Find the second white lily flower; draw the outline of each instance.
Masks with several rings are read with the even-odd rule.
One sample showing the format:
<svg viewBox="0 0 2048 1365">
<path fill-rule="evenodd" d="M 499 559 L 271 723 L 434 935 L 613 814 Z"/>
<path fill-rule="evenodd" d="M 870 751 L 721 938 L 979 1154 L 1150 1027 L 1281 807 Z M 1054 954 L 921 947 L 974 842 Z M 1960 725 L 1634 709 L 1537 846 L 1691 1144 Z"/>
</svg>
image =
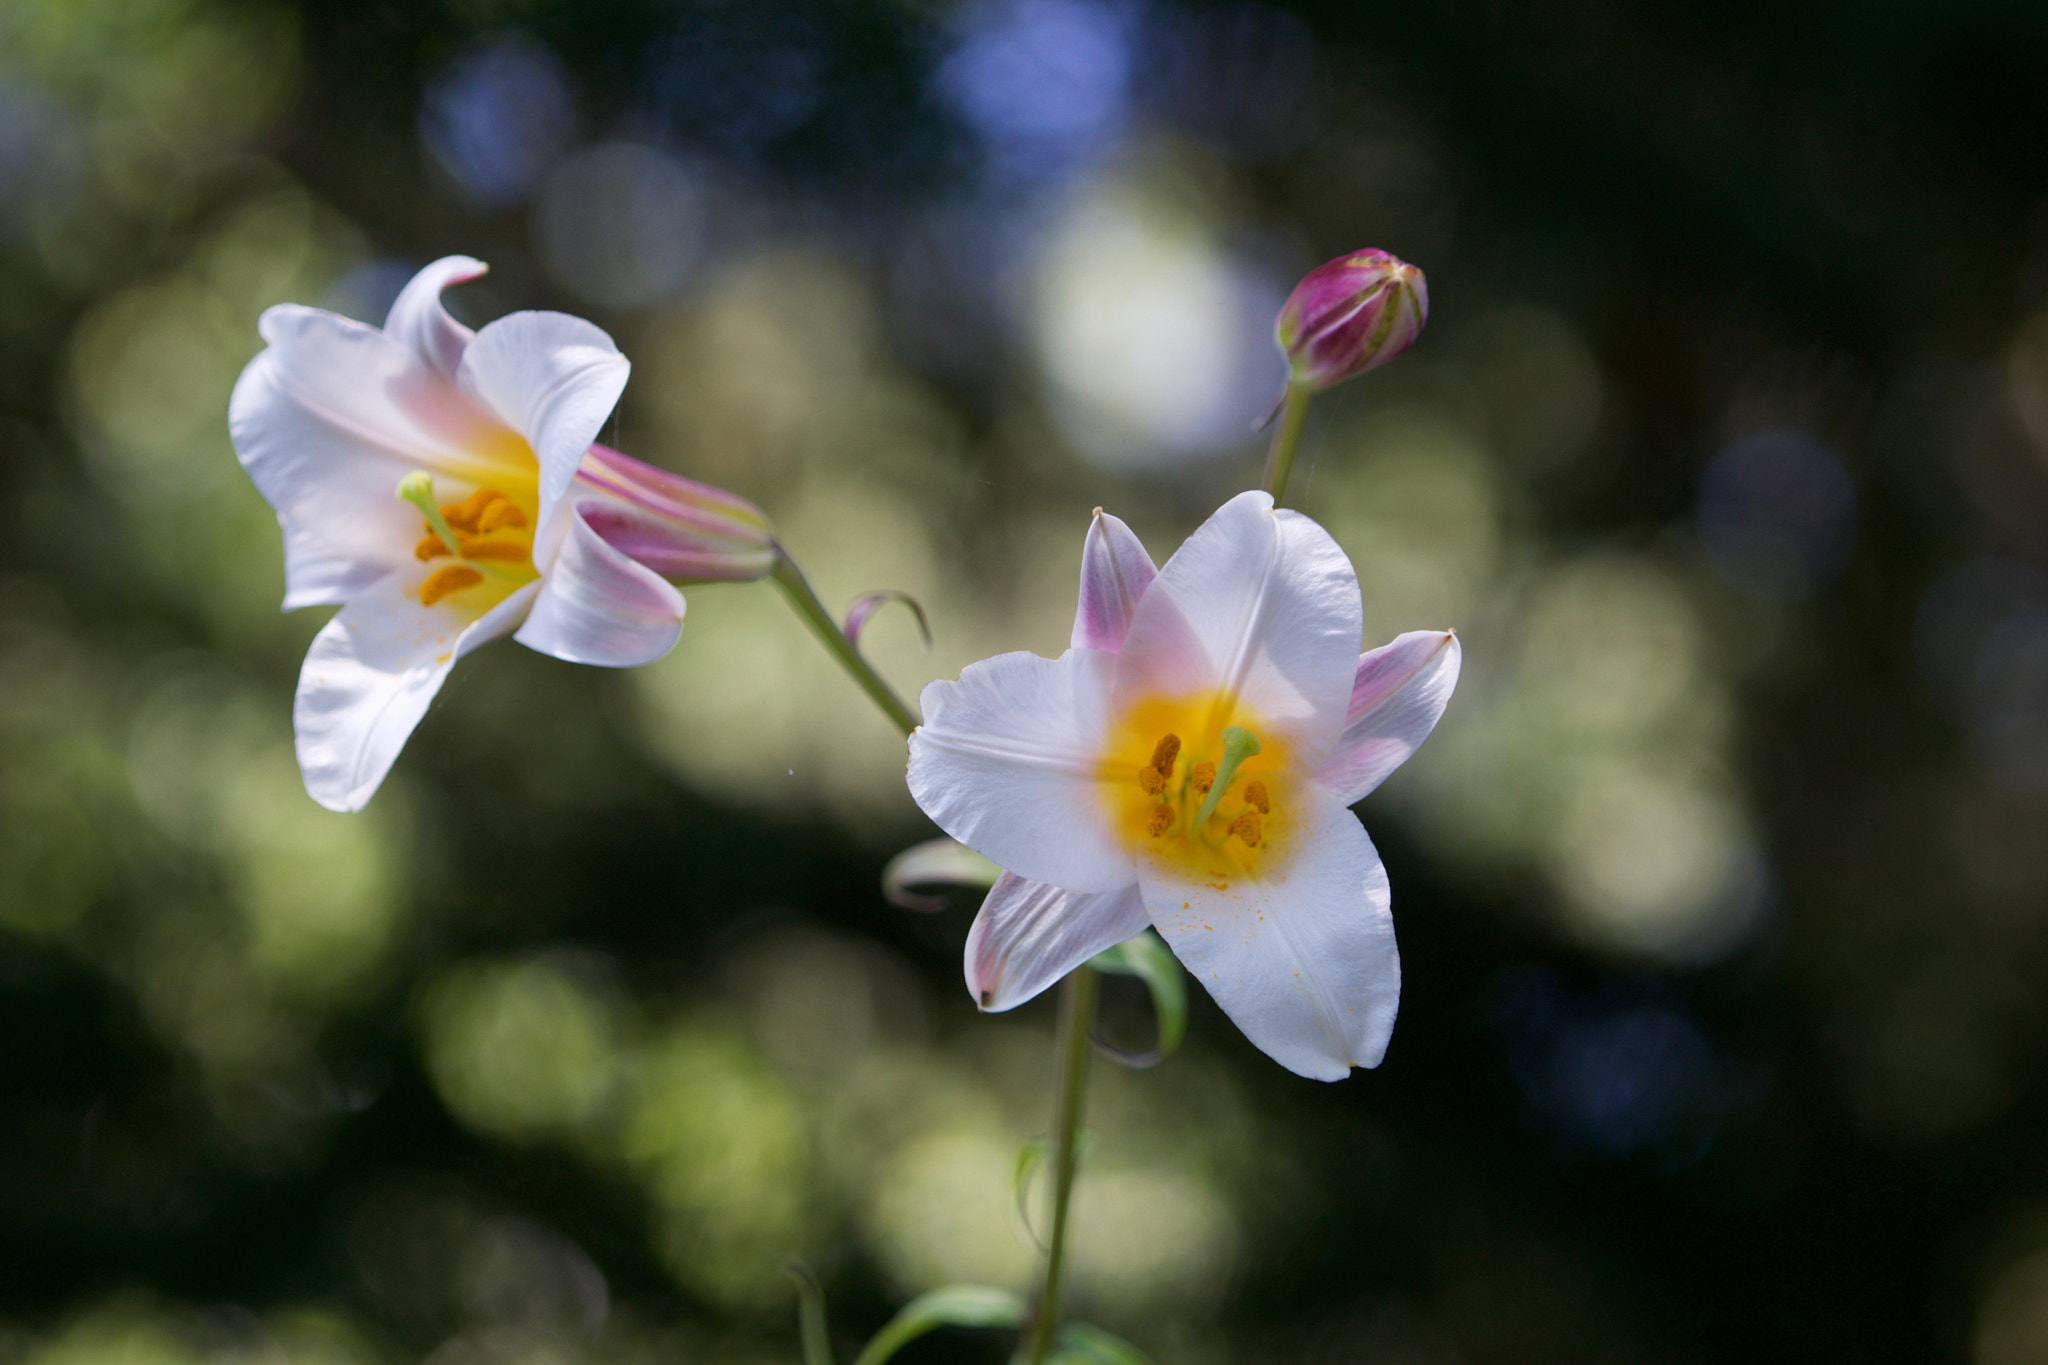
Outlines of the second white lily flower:
<svg viewBox="0 0 2048 1365">
<path fill-rule="evenodd" d="M 1451 631 L 1412 632 L 1361 656 L 1362 613 L 1356 576 L 1343 552 L 1317 524 L 1253 491 L 1228 502 L 1159 570 L 1123 522 L 1098 512 L 1086 542 L 1073 647 L 1056 660 L 1015 652 L 970 665 L 956 682 L 933 682 L 921 696 L 925 722 L 910 740 L 909 786 L 916 801 L 950 835 L 1008 870 L 989 893 L 966 944 L 966 983 L 984 1009 L 1004 1010 L 1032 997 L 1095 954 L 1152 926 L 1252 1041 L 1293 1072 L 1333 1080 L 1382 1060 L 1398 1006 L 1400 975 L 1386 870 L 1349 806 L 1375 788 L 1435 727 L 1457 680 L 1461 648 Z"/>
</svg>

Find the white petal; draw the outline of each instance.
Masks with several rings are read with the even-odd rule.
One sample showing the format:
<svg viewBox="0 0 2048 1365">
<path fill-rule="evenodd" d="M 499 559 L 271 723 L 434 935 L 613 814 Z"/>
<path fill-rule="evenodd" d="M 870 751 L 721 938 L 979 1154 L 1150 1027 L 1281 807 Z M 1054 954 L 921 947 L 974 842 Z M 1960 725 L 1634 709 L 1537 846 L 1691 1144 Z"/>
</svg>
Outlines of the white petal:
<svg viewBox="0 0 2048 1365">
<path fill-rule="evenodd" d="M 1427 738 L 1443 713 L 1457 681 L 1461 663 L 1461 647 L 1455 633 L 1446 631 L 1406 632 L 1388 644 L 1362 655 L 1358 662 L 1345 724 L 1336 750 L 1316 776 L 1348 805 L 1356 802 L 1373 790 Z"/>
<path fill-rule="evenodd" d="M 1170 560 L 1138 603 L 1119 661 L 1115 687 L 1118 708 L 1147 697 L 1183 695 L 1213 686 L 1231 692 L 1266 724 L 1289 735 L 1299 761 L 1314 771 L 1333 748 L 1342 726 L 1363 623 L 1358 587 L 1350 562 L 1322 528 L 1297 512 L 1275 511 L 1265 493 L 1249 492 L 1235 497 L 1199 528 Z"/>
<path fill-rule="evenodd" d="M 1261 877 L 1214 884 L 1144 860 L 1140 865 L 1141 886 L 1152 921 L 1189 970 L 1252 1042 L 1292 1072 L 1316 1079 L 1341 1080 L 1353 1066 L 1376 1067 L 1385 1052 L 1398 1004 L 1400 973 L 1385 869 L 1361 825 L 1333 795 L 1311 782 L 1298 789 L 1307 808 L 1287 847 L 1292 855 L 1265 868 Z"/>
<path fill-rule="evenodd" d="M 482 417 L 448 385 L 439 403 L 426 393 L 423 373 L 401 346 L 373 328 L 318 310 L 286 305 L 267 310 L 260 327 L 270 346 L 253 359 L 239 377 L 230 399 L 229 426 L 234 448 L 257 487 L 288 528 L 288 538 L 309 537 L 324 547 L 319 558 L 351 560 L 386 571 L 400 568 L 421 532 L 419 513 L 395 496 L 398 481 L 413 470 L 464 468 L 476 473 L 481 466 L 449 441 L 450 424 L 479 426 Z"/>
<path fill-rule="evenodd" d="M 586 321 L 557 312 L 515 312 L 480 329 L 464 354 L 457 383 L 528 441 L 540 465 L 539 525 L 548 526 L 584 455 L 615 407 L 629 376 L 630 365 L 605 332 Z M 537 542 L 536 563 L 546 569 L 546 556 Z"/>
<path fill-rule="evenodd" d="M 373 560 L 362 553 L 336 549 L 305 525 L 284 524 L 284 567 L 287 591 L 281 609 L 291 611 L 308 606 L 344 603 L 360 595 L 387 574 L 403 567 L 405 557 L 381 552 Z"/>
<path fill-rule="evenodd" d="M 605 542 L 584 519 L 578 506 L 564 509 L 569 527 L 531 612 L 516 638 L 535 650 L 571 662 L 620 667 L 646 664 L 669 652 L 679 637 L 686 604 L 683 595 L 664 579 Z"/>
<path fill-rule="evenodd" d="M 1095 892 L 1119 889 L 1132 879 L 1132 855 L 1112 836 L 1095 768 L 1105 732 L 1109 684 L 1116 656 L 1093 650 L 1070 650 L 1055 661 L 1018 651 L 968 665 L 957 682 L 933 681 L 919 697 L 925 722 L 910 736 L 909 787 L 915 801 L 945 832 L 1006 869 L 1074 891 Z"/>
<path fill-rule="evenodd" d="M 475 333 L 449 316 L 440 299 L 445 288 L 482 277 L 489 267 L 467 256 L 449 256 L 432 263 L 415 275 L 391 306 L 383 331 L 444 379 L 453 382 L 463 354 Z"/>
<path fill-rule="evenodd" d="M 1098 953 L 1143 932 L 1150 923 L 1136 880 L 1122 889 L 1097 893 L 1072 893 L 1006 872 L 989 892 L 971 928 L 964 953 L 967 989 L 985 1011 L 1005 1011 L 1029 1000 Z"/>
<path fill-rule="evenodd" d="M 297 750 L 308 793 L 321 805 L 336 811 L 359 811 L 373 795 L 457 659 L 518 625 L 540 584 L 529 584 L 478 617 L 449 600 L 423 608 L 416 595 L 425 566 L 389 575 L 343 609 L 316 637 L 302 669 L 293 711 Z"/>
<path fill-rule="evenodd" d="M 1075 648 L 1093 648 L 1116 652 L 1124 642 L 1136 604 L 1158 573 L 1156 567 L 1140 541 L 1124 522 L 1097 509 L 1084 543 L 1079 598 L 1070 644 Z"/>
</svg>

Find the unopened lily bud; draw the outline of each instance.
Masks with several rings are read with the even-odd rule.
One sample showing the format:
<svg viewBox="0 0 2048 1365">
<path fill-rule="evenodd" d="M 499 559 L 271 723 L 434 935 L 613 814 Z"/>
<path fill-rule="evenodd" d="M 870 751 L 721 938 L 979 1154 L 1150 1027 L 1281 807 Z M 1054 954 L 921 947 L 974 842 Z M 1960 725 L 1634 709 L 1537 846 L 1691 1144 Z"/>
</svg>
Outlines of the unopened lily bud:
<svg viewBox="0 0 2048 1365">
<path fill-rule="evenodd" d="M 1276 340 L 1289 361 L 1291 382 L 1320 390 L 1388 362 L 1403 353 L 1418 338 L 1428 315 L 1428 295 L 1423 271 L 1379 249 L 1363 249 L 1329 262 L 1307 274 L 1289 297 L 1276 320 Z"/>
</svg>

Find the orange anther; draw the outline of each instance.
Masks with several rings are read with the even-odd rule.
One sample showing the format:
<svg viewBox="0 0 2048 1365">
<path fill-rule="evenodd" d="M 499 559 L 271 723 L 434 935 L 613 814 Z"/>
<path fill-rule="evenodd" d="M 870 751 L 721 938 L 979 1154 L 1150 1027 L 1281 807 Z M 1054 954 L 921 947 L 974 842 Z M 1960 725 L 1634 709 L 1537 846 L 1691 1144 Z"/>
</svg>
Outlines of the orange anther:
<svg viewBox="0 0 2048 1365">
<path fill-rule="evenodd" d="M 1154 837 L 1161 836 L 1169 830 L 1175 822 L 1175 813 L 1171 806 L 1163 803 L 1153 807 L 1148 824 L 1148 833 Z"/>
<path fill-rule="evenodd" d="M 1151 760 L 1151 767 L 1164 777 L 1171 774 L 1181 746 L 1181 741 L 1177 735 L 1169 733 L 1159 740 Z"/>
<path fill-rule="evenodd" d="M 464 564 L 458 563 L 440 567 L 428 576 L 419 589 L 418 596 L 423 605 L 431 606 L 450 594 L 478 585 L 484 581 L 483 573 Z"/>
<path fill-rule="evenodd" d="M 523 529 L 529 524 L 524 512 L 511 500 L 500 495 L 483 509 L 477 521 L 477 530 L 482 534 L 506 528 Z"/>
<path fill-rule="evenodd" d="M 414 554 L 418 560 L 426 561 L 436 557 L 449 555 L 451 552 L 438 535 L 430 532 L 415 544 Z"/>
<path fill-rule="evenodd" d="M 441 508 L 442 514 L 452 528 L 465 533 L 474 533 L 478 531 L 480 518 L 493 503 L 502 499 L 503 495 L 490 488 L 478 488 L 460 503 L 444 504 Z"/>
<path fill-rule="evenodd" d="M 1267 788 L 1263 781 L 1253 780 L 1248 782 L 1244 790 L 1244 797 L 1250 807 L 1254 807 L 1261 815 L 1270 813 L 1270 801 Z"/>
<path fill-rule="evenodd" d="M 1262 828 L 1259 814 L 1253 810 L 1247 809 L 1234 820 L 1229 829 L 1229 833 L 1240 837 L 1246 845 L 1255 847 L 1261 842 Z"/>
<path fill-rule="evenodd" d="M 1190 773 L 1190 781 L 1197 793 L 1206 794 L 1214 784 L 1216 773 L 1216 765 L 1212 762 L 1203 761 L 1194 765 Z"/>
<path fill-rule="evenodd" d="M 467 559 L 524 564 L 529 558 L 529 547 L 523 543 L 514 541 L 490 541 L 464 535 L 461 539 L 461 553 Z"/>
<path fill-rule="evenodd" d="M 1148 767 L 1138 772 L 1138 784 L 1147 795 L 1158 796 L 1166 787 L 1166 776 L 1157 769 Z"/>
</svg>

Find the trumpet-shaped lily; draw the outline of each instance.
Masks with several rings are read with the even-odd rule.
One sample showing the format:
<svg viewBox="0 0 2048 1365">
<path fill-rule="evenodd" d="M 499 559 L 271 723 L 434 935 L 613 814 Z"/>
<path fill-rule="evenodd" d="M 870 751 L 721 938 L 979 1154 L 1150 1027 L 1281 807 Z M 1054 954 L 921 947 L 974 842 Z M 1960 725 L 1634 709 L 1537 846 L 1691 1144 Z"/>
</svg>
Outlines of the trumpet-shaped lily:
<svg viewBox="0 0 2048 1365">
<path fill-rule="evenodd" d="M 359 810 L 371 797 L 457 659 L 507 632 L 534 649 L 569 661 L 621 667 L 653 661 L 677 642 L 686 601 L 673 583 L 761 577 L 773 569 L 778 554 L 765 516 L 741 498 L 661 471 L 593 442 L 625 386 L 630 365 L 603 331 L 583 320 L 551 312 L 517 312 L 473 332 L 444 311 L 441 290 L 484 274 L 481 262 L 453 256 L 426 267 L 402 290 L 381 330 L 318 309 L 284 304 L 265 312 L 259 326 L 267 347 L 242 371 L 230 403 L 230 433 L 241 462 L 277 514 L 285 537 L 285 609 L 340 603 L 343 609 L 316 636 L 303 667 L 293 708 L 297 751 L 308 792 L 329 809 Z"/>
<path fill-rule="evenodd" d="M 1398 1006 L 1399 968 L 1385 867 L 1349 807 L 1372 790 L 1432 731 L 1459 674 L 1460 646 L 1451 631 L 1411 632 L 1360 656 L 1362 616 L 1357 579 L 1345 554 L 1315 522 L 1248 491 L 1213 515 L 1159 570 L 1123 522 L 1098 512 L 1086 540 L 1072 648 L 1055 660 L 1019 651 L 971 664 L 956 682 L 932 682 L 921 696 L 925 722 L 910 738 L 909 785 L 915 799 L 946 833 L 1008 870 L 987 896 L 966 943 L 966 983 L 984 1010 L 1003 1010 L 1027 1000 L 1098 952 L 1153 926 L 1251 1041 L 1293 1072 L 1329 1080 L 1382 1060 Z"/>
</svg>

